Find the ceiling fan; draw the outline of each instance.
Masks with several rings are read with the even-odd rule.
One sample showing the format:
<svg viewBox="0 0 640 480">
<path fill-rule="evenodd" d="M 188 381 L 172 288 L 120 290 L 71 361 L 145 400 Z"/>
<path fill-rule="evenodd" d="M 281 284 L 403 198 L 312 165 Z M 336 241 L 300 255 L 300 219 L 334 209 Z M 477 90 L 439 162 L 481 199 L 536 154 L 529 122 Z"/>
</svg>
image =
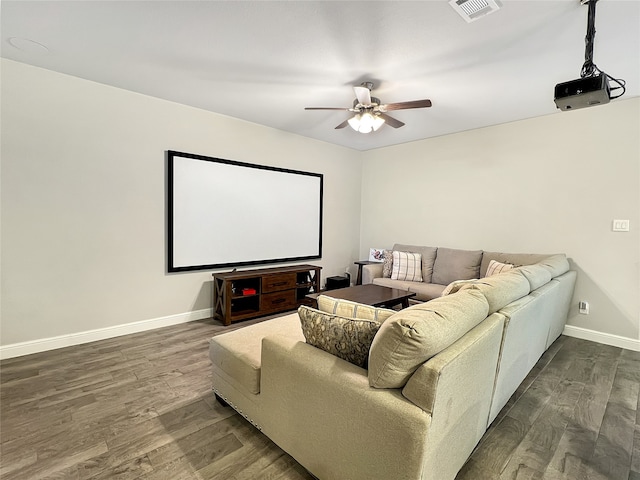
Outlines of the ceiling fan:
<svg viewBox="0 0 640 480">
<path fill-rule="evenodd" d="M 424 108 L 432 106 L 432 102 L 428 99 L 386 104 L 382 104 L 380 99 L 371 96 L 372 82 L 363 82 L 360 86 L 353 86 L 356 97 L 351 108 L 334 107 L 305 107 L 305 110 L 338 110 L 354 112 L 354 116 L 336 126 L 335 129 L 341 129 L 349 125 L 355 130 L 361 133 L 369 133 L 377 130 L 385 123 L 394 128 L 399 128 L 406 124 L 386 114 L 386 112 L 397 110 L 417 108 Z"/>
</svg>

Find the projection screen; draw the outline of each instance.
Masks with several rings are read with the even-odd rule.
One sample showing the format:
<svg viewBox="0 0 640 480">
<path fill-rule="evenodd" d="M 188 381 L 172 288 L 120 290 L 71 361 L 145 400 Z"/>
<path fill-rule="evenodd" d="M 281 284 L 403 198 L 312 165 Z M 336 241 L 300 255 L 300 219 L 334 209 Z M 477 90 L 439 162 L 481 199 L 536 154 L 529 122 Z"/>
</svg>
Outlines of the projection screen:
<svg viewBox="0 0 640 480">
<path fill-rule="evenodd" d="M 323 175 L 319 174 L 240 162 L 173 151 L 167 151 L 168 187 L 167 223 L 168 231 L 168 271 L 173 272 L 275 263 L 321 258 L 322 242 Z"/>
</svg>

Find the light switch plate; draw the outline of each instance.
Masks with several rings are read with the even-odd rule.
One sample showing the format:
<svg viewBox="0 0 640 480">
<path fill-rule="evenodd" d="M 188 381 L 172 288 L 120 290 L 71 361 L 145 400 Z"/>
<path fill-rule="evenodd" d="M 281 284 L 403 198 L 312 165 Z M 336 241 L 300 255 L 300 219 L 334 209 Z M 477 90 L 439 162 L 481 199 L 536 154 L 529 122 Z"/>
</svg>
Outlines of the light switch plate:
<svg viewBox="0 0 640 480">
<path fill-rule="evenodd" d="M 619 219 L 614 219 L 613 222 L 612 230 L 615 232 L 628 232 L 630 228 L 630 224 L 629 220 Z"/>
</svg>

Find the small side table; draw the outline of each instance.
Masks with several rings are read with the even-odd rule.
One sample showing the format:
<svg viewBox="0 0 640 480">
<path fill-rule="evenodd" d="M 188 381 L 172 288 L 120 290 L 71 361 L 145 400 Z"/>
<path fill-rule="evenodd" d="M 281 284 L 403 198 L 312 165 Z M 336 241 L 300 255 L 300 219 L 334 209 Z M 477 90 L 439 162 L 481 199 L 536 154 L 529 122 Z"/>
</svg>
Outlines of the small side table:
<svg viewBox="0 0 640 480">
<path fill-rule="evenodd" d="M 358 269 L 356 282 L 355 285 L 362 285 L 362 266 L 365 265 L 380 263 L 381 262 L 367 261 L 357 261 L 353 264 L 358 265 Z"/>
</svg>

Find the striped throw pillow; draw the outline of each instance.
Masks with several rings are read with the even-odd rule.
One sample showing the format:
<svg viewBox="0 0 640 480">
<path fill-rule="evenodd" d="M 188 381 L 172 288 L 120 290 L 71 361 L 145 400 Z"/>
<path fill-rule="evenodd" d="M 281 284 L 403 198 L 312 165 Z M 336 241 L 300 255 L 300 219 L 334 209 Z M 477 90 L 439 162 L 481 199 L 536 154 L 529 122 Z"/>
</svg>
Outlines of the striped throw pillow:
<svg viewBox="0 0 640 480">
<path fill-rule="evenodd" d="M 486 272 L 485 277 L 488 277 L 500 273 L 505 272 L 514 268 L 514 264 L 507 264 L 498 262 L 492 259 L 489 264 Z"/>
<path fill-rule="evenodd" d="M 422 255 L 418 253 L 402 252 L 393 251 L 393 262 L 391 279 L 416 282 L 422 282 Z"/>
<path fill-rule="evenodd" d="M 342 299 L 338 299 L 325 295 L 320 295 L 317 299 L 318 310 L 327 313 L 343 317 L 354 318 L 364 320 L 376 321 L 380 323 L 384 322 L 389 317 L 397 312 L 393 310 L 384 308 L 379 308 Z"/>
</svg>

